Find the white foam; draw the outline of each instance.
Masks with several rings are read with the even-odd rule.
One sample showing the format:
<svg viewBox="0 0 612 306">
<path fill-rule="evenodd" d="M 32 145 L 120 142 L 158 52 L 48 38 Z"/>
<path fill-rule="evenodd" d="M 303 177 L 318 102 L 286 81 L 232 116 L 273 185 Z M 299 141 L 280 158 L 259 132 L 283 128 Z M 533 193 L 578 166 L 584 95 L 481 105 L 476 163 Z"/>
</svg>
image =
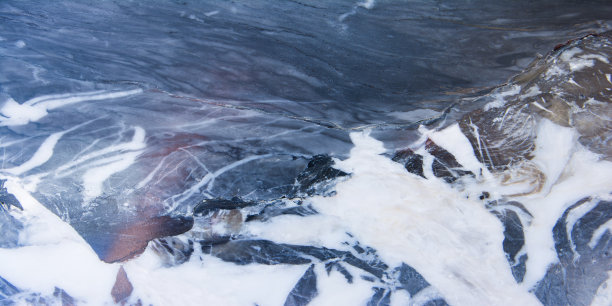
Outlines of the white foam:
<svg viewBox="0 0 612 306">
<path fill-rule="evenodd" d="M 220 12 L 217 10 L 213 10 L 215 11 L 212 11 L 204 13 L 204 14 L 206 17 L 210 17 L 218 14 Z"/>
<path fill-rule="evenodd" d="M 99 305 L 112 303 L 110 292 L 118 269 L 117 265 L 106 264 L 100 261 L 95 253 L 91 248 L 71 227 L 45 208 L 36 200 L 20 187 L 20 183 L 12 179 L 6 182 L 7 190 L 15 195 L 25 209 L 16 216 L 24 223 L 25 227 L 20 234 L 20 241 L 21 247 L 9 249 L 0 249 L 0 275 L 22 290 L 28 290 L 46 295 L 51 295 L 56 287 L 62 288 L 78 301 L 85 301 L 89 304 L 95 304 Z"/>
<path fill-rule="evenodd" d="M 607 231 L 611 233 L 612 233 L 612 219 L 610 220 L 609 220 L 594 231 L 593 235 L 591 239 L 587 245 L 591 248 L 595 248 L 596 245 L 599 241 L 603 234 Z"/>
<path fill-rule="evenodd" d="M 376 1 L 374 0 L 364 0 L 364 1 L 357 3 L 357 7 L 358 6 L 368 9 L 372 9 L 374 6 Z"/>
<path fill-rule="evenodd" d="M 550 188 L 557 180 L 566 166 L 576 146 L 578 136 L 575 130 L 571 128 L 562 127 L 553 123 L 547 119 L 542 119 L 538 127 L 537 136 L 535 144 L 535 149 L 533 153 L 534 157 L 532 160 L 542 172 L 546 174 L 546 182 L 542 190 L 542 194 L 546 194 Z"/>
<path fill-rule="evenodd" d="M 581 58 L 576 58 L 569 63 L 569 67 L 571 72 L 579 71 L 586 68 L 593 67 L 595 63 L 593 60 Z"/>
<path fill-rule="evenodd" d="M 442 114 L 441 112 L 429 109 L 418 109 L 413 111 L 403 112 L 391 112 L 387 114 L 391 116 L 403 120 L 410 122 L 416 122 L 422 120 L 434 118 L 438 117 Z"/>
<path fill-rule="evenodd" d="M 574 47 L 573 48 L 563 51 L 559 57 L 562 61 L 567 62 L 571 61 L 575 55 L 579 54 L 583 52 L 580 48 Z"/>
<path fill-rule="evenodd" d="M 512 277 L 505 255 L 500 247 L 503 239 L 503 230 L 499 221 L 479 203 L 466 200 L 456 191 L 436 180 L 425 180 L 409 173 L 400 165 L 380 155 L 384 150 L 383 144 L 364 133 L 354 133 L 350 135 L 355 145 L 348 159 L 337 163 L 338 168 L 352 173 L 351 178 L 336 185 L 336 196 L 327 198 L 319 197 L 312 200 L 316 209 L 322 213 L 334 217 L 363 244 L 374 247 L 385 262 L 396 266 L 404 262 L 415 268 L 453 305 L 514 305 L 518 303 L 528 305 L 539 305 L 534 296 L 518 286 Z"/>
<path fill-rule="evenodd" d="M 493 108 L 498 108 L 504 106 L 506 102 L 505 98 L 508 97 L 514 96 L 520 93 L 521 86 L 517 85 L 511 85 L 513 86 L 503 88 L 503 89 L 489 96 L 494 100 L 488 103 L 484 107 L 484 111 L 487 111 Z"/>
<path fill-rule="evenodd" d="M 134 288 L 133 296 L 141 300 L 143 304 L 166 305 L 282 305 L 292 288 L 308 267 L 303 265 L 262 265 L 258 264 L 244 265 L 235 265 L 207 255 L 195 254 L 192 260 L 182 265 L 171 268 L 165 268 L 160 265 L 159 258 L 148 248 L 138 259 L 130 262 L 125 267 L 126 273 Z"/>
<path fill-rule="evenodd" d="M 27 101 L 22 104 L 18 103 L 11 98 L 8 99 L 0 110 L 0 114 L 6 118 L 0 118 L 0 126 L 11 126 L 24 125 L 30 122 L 35 122 L 46 116 L 51 110 L 69 105 L 88 101 L 92 101 L 121 98 L 141 93 L 143 89 L 134 89 L 134 90 L 110 92 L 106 91 L 97 91 L 81 93 L 54 95 L 48 95 L 35 98 Z"/>
<path fill-rule="evenodd" d="M 114 157 L 112 161 L 106 159 L 103 161 L 110 161 L 110 162 L 99 167 L 94 167 L 87 170 L 82 177 L 84 189 L 83 188 L 84 202 L 87 202 L 103 193 L 103 183 L 113 175 L 125 170 L 134 163 L 136 159 L 140 154 L 140 152 L 128 152 Z"/>
<path fill-rule="evenodd" d="M 525 94 L 521 95 L 520 98 L 521 100 L 535 96 L 536 96 L 542 93 L 537 85 L 534 85 L 528 89 Z"/>
<path fill-rule="evenodd" d="M 11 98 L 5 101 L 3 106 L 0 110 L 0 114 L 6 118 L 0 118 L 0 126 L 24 125 L 32 121 L 36 121 L 40 119 L 48 114 L 46 110 L 42 108 L 38 107 L 34 107 L 26 104 L 20 104 Z"/>
<path fill-rule="evenodd" d="M 358 2 L 354 5 L 350 11 L 340 15 L 338 18 L 338 22 L 342 22 L 348 17 L 357 14 L 357 8 L 360 7 L 364 8 L 369 10 L 373 8 L 376 2 L 375 0 L 363 0 L 365 1 Z M 346 29 L 346 26 L 341 28 Z"/>
<path fill-rule="evenodd" d="M 554 241 L 551 233 L 554 225 L 568 207 L 585 197 L 590 196 L 605 195 L 610 191 L 612 178 L 612 163 L 602 160 L 595 154 L 577 145 L 578 149 L 573 153 L 558 180 L 548 191 L 519 199 L 533 216 L 531 224 L 524 228 L 525 234 L 525 244 L 529 257 L 527 264 L 527 272 L 524 279 L 524 286 L 528 288 L 534 285 L 544 276 L 549 265 L 558 261 L 554 246 Z"/>
<path fill-rule="evenodd" d="M 352 285 L 348 283 L 343 275 L 337 272 L 332 272 L 329 276 L 322 266 L 316 266 L 315 271 L 319 277 L 317 280 L 318 295 L 308 305 L 316 306 L 337 305 L 366 305 L 372 294 L 372 283 L 366 281 L 358 277 L 354 277 Z M 344 268 L 352 275 L 357 276 L 364 273 L 349 265 L 344 265 Z"/>
<path fill-rule="evenodd" d="M 52 134 L 45 139 L 38 149 L 29 160 L 20 165 L 12 168 L 1 170 L 14 175 L 19 175 L 43 164 L 49 160 L 53 154 L 54 148 L 57 143 L 61 137 L 66 133 L 64 132 L 58 132 Z"/>
<path fill-rule="evenodd" d="M 366 132 L 350 134 L 354 145 L 347 160 L 336 160 L 336 167 L 352 175 L 337 183 L 335 196 L 306 199 L 321 214 L 303 217 L 289 215 L 276 217 L 266 222 L 247 222 L 241 234 L 282 243 L 318 246 L 346 250 L 347 232 L 363 245 L 373 247 L 382 260 L 393 268 L 405 263 L 415 268 L 432 286 L 411 297 L 405 293 L 393 292 L 392 304 L 420 303 L 441 296 L 452 305 L 538 305 L 538 301 L 529 291 L 545 274 L 549 265 L 558 261 L 551 230 L 567 208 L 586 196 L 606 196 L 612 186 L 612 165 L 579 145 L 575 131 L 542 119 L 538 126 L 536 144 L 532 161 L 548 178 L 541 192 L 516 198 L 534 215 L 530 223 L 524 224 L 525 246 L 522 251 L 528 254 L 527 271 L 522 285 L 515 282 L 502 247 L 503 229 L 498 219 L 485 208 L 483 202 L 466 199 L 464 193 L 433 177 L 429 166 L 424 168 L 428 180 L 408 172 L 400 165 L 381 155 L 386 152 L 384 145 Z M 19 241 L 25 246 L 14 249 L 0 249 L 0 262 L 12 264 L 0 266 L 0 275 L 22 289 L 49 294 L 58 286 L 80 301 L 95 304 L 111 303 L 110 290 L 119 266 L 100 262 L 94 252 L 72 228 L 44 208 L 22 188 L 28 182 L 11 179 L 6 187 L 18 197 L 25 209 L 20 217 L 26 226 Z M 280 305 L 309 265 L 236 265 L 198 253 L 197 248 L 189 263 L 166 269 L 151 249 L 125 265 L 127 276 L 135 287 L 133 298 L 156 305 L 175 304 Z M 132 140 L 85 154 L 57 169 L 56 175 L 66 175 L 85 169 L 83 177 L 86 198 L 99 195 L 106 180 L 131 165 L 146 145 L 144 128 L 135 127 Z M 312 305 L 364 304 L 371 297 L 373 284 L 358 277 L 366 273 L 352 266 L 345 265 L 354 277 L 354 284 L 348 284 L 340 273 L 334 272 L 328 275 L 320 263 L 315 268 L 319 293 Z M 440 131 L 419 130 L 427 137 L 454 155 L 458 162 L 474 173 L 488 173 L 485 167 L 479 163 L 468 140 L 456 124 Z M 61 135 L 46 139 L 30 160 L 10 172 L 17 175 L 41 165 L 47 158 Z M 199 184 L 179 196 L 185 198 L 207 186 L 211 188 L 215 178 L 231 169 L 270 155 L 251 156 L 208 173 Z M 485 175 L 466 183 L 468 190 L 486 190 L 496 194 L 502 188 L 492 175 Z M 594 301 L 603 305 L 610 300 L 610 290 L 601 286 Z M 591 206 L 585 206 L 567 218 L 569 227 Z M 608 221 L 594 233 L 593 239 L 600 237 L 610 226 Z M 424 165 L 431 165 L 433 158 L 421 148 L 416 152 L 424 154 Z M 49 100 L 40 99 L 26 106 L 31 106 Z"/>
<path fill-rule="evenodd" d="M 591 306 L 607 306 L 612 305 L 612 271 L 608 271 L 608 278 L 598 289 L 591 303 Z"/>
<path fill-rule="evenodd" d="M 577 56 L 576 55 L 584 52 L 582 50 L 576 47 L 566 50 L 558 57 L 563 61 L 567 63 L 569 68 L 571 72 L 579 71 L 585 68 L 593 67 L 595 63 L 595 60 L 597 60 L 607 64 L 610 62 L 604 55 L 598 54 L 588 54 Z"/>
<path fill-rule="evenodd" d="M 46 138 L 41 144 L 37 150 L 32 156 L 29 160 L 20 165 L 15 167 L 2 170 L 0 171 L 14 175 L 20 175 L 41 165 L 47 162 L 52 156 L 54 152 L 54 149 L 57 143 L 63 135 L 70 132 L 91 122 L 92 121 L 87 121 L 87 122 L 77 125 L 64 131 L 60 132 L 53 133 Z"/>
<path fill-rule="evenodd" d="M 119 154 L 114 156 L 101 159 L 87 165 L 89 169 L 82 175 L 84 189 L 83 193 L 85 201 L 86 202 L 102 194 L 103 190 L 103 183 L 114 174 L 118 173 L 125 170 L 134 163 L 137 157 L 141 154 L 142 150 L 146 145 L 145 140 L 145 130 L 137 125 L 134 129 L 134 134 L 132 140 L 128 143 L 124 144 L 122 147 L 130 149 L 134 151 Z M 101 156 L 98 151 L 94 156 Z M 115 150 L 121 152 L 124 150 Z M 94 167 L 99 164 L 101 166 Z"/>
<path fill-rule="evenodd" d="M 427 136 L 436 144 L 444 148 L 456 158 L 457 162 L 477 175 L 482 172 L 484 176 L 489 175 L 489 171 L 479 162 L 471 148 L 471 144 L 467 138 L 462 132 L 458 124 L 454 124 L 440 131 L 427 133 Z"/>
<path fill-rule="evenodd" d="M 300 245 L 311 245 L 332 248 L 336 248 L 349 238 L 344 227 L 337 217 L 327 216 L 318 214 L 304 217 L 293 215 L 288 215 L 276 217 L 266 222 L 253 222 L 247 223 L 243 233 L 248 235 L 281 243 Z"/>
</svg>

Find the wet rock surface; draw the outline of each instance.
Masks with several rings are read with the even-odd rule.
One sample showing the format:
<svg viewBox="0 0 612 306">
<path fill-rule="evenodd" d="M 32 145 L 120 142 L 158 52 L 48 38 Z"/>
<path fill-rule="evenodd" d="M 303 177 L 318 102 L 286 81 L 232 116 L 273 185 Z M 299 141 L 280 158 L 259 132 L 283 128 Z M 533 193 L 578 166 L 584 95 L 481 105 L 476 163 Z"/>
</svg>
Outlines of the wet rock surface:
<svg viewBox="0 0 612 306">
<path fill-rule="evenodd" d="M 531 154 L 535 147 L 535 143 L 537 123 L 544 118 L 562 126 L 575 127 L 579 134 L 579 140 L 584 146 L 608 159 L 612 157 L 612 115 L 612 85 L 610 78 L 612 67 L 610 60 L 612 53 L 612 31 L 595 35 L 589 35 L 560 46 L 546 56 L 533 62 L 523 73 L 516 76 L 507 84 L 481 99 L 490 102 L 481 110 L 477 110 L 464 116 L 459 122 L 462 131 L 471 142 L 476 157 L 491 170 L 504 170 L 513 165 L 532 158 Z"/>
</svg>

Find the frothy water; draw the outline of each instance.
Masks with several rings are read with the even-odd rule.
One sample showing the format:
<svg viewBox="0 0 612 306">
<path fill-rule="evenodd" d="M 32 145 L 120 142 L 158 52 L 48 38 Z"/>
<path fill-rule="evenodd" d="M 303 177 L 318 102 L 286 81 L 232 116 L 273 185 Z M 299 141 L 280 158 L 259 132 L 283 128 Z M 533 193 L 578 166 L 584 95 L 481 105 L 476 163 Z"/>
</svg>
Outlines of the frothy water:
<svg viewBox="0 0 612 306">
<path fill-rule="evenodd" d="M 37 4 L 11 1 L 0 4 L 0 149 L 0 230 L 0 302 L 9 304 L 294 305 L 612 305 L 609 273 L 612 269 L 612 106 L 610 6 L 604 3 L 571 3 L 557 2 L 497 4 L 476 1 L 446 3 L 369 1 L 345 2 L 171 2 L 133 3 L 121 2 Z"/>
</svg>

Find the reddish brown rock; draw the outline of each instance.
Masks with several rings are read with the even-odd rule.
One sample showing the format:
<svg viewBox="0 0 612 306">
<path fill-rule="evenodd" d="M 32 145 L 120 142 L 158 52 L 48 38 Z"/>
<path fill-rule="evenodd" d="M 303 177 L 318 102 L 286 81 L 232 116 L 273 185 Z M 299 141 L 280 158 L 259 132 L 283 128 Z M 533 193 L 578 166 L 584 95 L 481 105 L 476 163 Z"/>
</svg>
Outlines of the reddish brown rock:
<svg viewBox="0 0 612 306">
<path fill-rule="evenodd" d="M 130 296 L 133 291 L 133 287 L 128 278 L 123 266 L 119 270 L 117 274 L 116 281 L 111 291 L 111 294 L 115 303 L 124 303 Z"/>
<path fill-rule="evenodd" d="M 110 263 L 124 261 L 132 258 L 142 253 L 146 248 L 149 241 L 158 238 L 178 235 L 184 233 L 192 228 L 193 224 L 193 218 L 181 217 L 159 216 L 140 222 L 130 224 L 118 230 L 118 233 L 114 240 L 112 245 L 108 250 L 101 258 L 104 261 Z"/>
</svg>

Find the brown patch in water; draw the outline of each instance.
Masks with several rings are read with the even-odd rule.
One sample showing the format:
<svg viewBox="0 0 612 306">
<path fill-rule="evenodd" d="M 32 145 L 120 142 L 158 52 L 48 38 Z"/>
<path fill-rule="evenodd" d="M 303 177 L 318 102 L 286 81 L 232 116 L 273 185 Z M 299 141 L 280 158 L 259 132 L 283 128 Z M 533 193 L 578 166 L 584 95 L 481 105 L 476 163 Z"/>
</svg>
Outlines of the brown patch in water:
<svg viewBox="0 0 612 306">
<path fill-rule="evenodd" d="M 189 231 L 193 225 L 193 219 L 184 217 L 159 216 L 128 225 L 119 231 L 115 240 L 109 251 L 104 254 L 102 260 L 109 263 L 123 261 L 130 259 L 142 253 L 147 246 L 149 241 L 158 238 L 178 235 Z"/>
<path fill-rule="evenodd" d="M 133 286 L 129 280 L 123 266 L 121 266 L 117 274 L 115 283 L 112 288 L 111 292 L 111 296 L 112 296 L 115 303 L 119 303 L 124 304 L 133 292 Z"/>
</svg>

